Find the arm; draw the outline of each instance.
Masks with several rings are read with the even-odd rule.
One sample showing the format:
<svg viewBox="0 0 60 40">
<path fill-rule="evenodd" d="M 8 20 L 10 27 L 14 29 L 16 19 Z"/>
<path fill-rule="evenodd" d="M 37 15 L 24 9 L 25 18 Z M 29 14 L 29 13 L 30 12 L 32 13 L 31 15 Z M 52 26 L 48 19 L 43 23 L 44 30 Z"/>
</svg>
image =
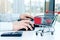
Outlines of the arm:
<svg viewBox="0 0 60 40">
<path fill-rule="evenodd" d="M 29 23 L 33 24 L 29 20 L 26 20 L 26 21 L 25 20 L 22 20 L 22 21 L 17 21 L 17 22 L 15 21 L 14 22 L 9 22 L 9 21 L 13 21 L 11 20 L 12 18 L 11 18 L 11 15 L 8 15 L 6 14 L 6 15 L 2 15 L 2 16 L 0 15 L 0 20 L 1 22 L 0 22 L 0 29 L 2 31 L 4 30 L 5 31 L 5 30 L 15 30 L 16 31 L 20 29 L 25 28 L 27 30 L 27 27 L 29 27 L 32 30 L 31 26 L 29 25 Z M 14 18 L 13 20 L 15 20 L 16 17 L 18 19 L 17 16 L 15 17 L 15 16 L 12 17 Z M 25 18 L 25 16 L 27 16 L 26 14 L 22 19 Z M 5 18 L 3 19 L 3 18 Z M 8 20 L 8 19 L 10 19 Z M 4 21 L 6 21 L 4 22 Z M 23 24 L 25 24 L 23 25 Z M 18 14 L 19 15 L 19 14 Z M 22 15 L 23 16 L 23 15 Z M 30 17 L 30 16 L 29 17 Z M 7 17 L 7 18 L 6 18 Z M 1 18 L 2 18 L 2 19 Z M 6 19 L 7 19 L 7 20 Z M 27 24 L 28 23 L 28 24 Z"/>
<path fill-rule="evenodd" d="M 21 21 L 9 22 L 0 22 L 0 31 L 9 31 L 14 30 L 12 31 L 17 31 L 23 28 L 25 28 L 27 31 L 29 27 L 32 31 L 33 30 L 32 27 L 34 27 L 32 22 L 28 20 L 23 20 Z M 31 27 L 30 25 L 31 23 Z"/>
<path fill-rule="evenodd" d="M 19 18 L 20 14 L 0 14 L 0 31 L 2 31 L 9 30 L 7 31 L 12 30 L 13 30 L 12 23 L 13 25 L 13 21 L 17 21 Z"/>
</svg>

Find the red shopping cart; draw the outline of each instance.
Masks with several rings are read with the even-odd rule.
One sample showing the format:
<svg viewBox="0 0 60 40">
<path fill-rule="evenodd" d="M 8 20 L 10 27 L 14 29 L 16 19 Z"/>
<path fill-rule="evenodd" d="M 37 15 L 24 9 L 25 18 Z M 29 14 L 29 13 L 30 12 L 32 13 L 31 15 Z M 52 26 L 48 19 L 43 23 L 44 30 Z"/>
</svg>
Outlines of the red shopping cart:
<svg viewBox="0 0 60 40">
<path fill-rule="evenodd" d="M 34 19 L 34 24 L 37 25 L 38 25 L 37 28 L 39 26 L 40 29 L 36 31 L 36 35 L 38 35 L 38 33 L 40 33 L 42 37 L 44 33 L 51 32 L 51 35 L 53 35 L 55 30 L 54 27 L 57 17 L 57 15 L 53 16 L 47 15 L 49 16 L 40 15 L 38 17 L 37 15 Z M 46 30 L 47 29 L 49 30 Z"/>
</svg>

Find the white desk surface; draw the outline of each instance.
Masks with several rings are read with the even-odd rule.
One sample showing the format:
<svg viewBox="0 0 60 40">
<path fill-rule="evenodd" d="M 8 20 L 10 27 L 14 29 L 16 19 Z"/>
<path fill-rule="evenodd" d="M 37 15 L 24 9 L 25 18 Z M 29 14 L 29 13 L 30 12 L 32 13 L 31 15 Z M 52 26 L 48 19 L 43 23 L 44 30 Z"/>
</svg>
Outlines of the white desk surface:
<svg viewBox="0 0 60 40">
<path fill-rule="evenodd" d="M 56 22 L 55 26 L 55 30 L 54 35 L 50 35 L 50 33 L 45 33 L 43 37 L 40 36 L 40 34 L 37 36 L 36 37 L 35 32 L 23 32 L 23 33 L 22 37 L 0 37 L 0 40 L 60 40 L 60 23 L 58 22 Z M 4 32 L 0 32 L 0 34 L 2 33 Z"/>
</svg>

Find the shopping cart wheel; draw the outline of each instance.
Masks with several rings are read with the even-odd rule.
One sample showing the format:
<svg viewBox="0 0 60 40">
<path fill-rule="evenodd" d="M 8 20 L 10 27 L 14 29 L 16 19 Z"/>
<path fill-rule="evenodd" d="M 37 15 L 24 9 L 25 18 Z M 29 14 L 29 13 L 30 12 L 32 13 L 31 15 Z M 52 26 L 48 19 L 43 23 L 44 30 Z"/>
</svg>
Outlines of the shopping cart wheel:
<svg viewBox="0 0 60 40">
<path fill-rule="evenodd" d="M 54 32 L 51 32 L 51 35 L 54 35 Z"/>
<path fill-rule="evenodd" d="M 42 30 L 42 33 L 44 33 L 44 30 Z"/>
<path fill-rule="evenodd" d="M 37 31 L 36 33 L 36 37 L 38 35 Z"/>
<path fill-rule="evenodd" d="M 43 35 L 43 33 L 39 33 L 41 34 L 42 37 Z"/>
</svg>

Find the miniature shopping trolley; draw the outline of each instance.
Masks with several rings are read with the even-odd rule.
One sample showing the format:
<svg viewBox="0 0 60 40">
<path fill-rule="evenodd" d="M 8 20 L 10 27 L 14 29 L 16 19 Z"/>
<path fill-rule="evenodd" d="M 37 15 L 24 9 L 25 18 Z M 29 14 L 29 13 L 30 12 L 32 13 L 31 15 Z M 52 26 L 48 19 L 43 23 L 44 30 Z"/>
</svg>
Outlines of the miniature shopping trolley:
<svg viewBox="0 0 60 40">
<path fill-rule="evenodd" d="M 55 22 L 56 24 L 57 15 L 53 16 L 49 15 L 46 16 L 42 15 L 38 15 L 40 16 L 36 16 L 34 19 L 34 23 L 36 27 L 40 27 L 39 28 L 36 32 L 35 30 L 37 36 L 39 32 L 40 33 L 42 37 L 44 33 L 51 32 L 51 35 L 53 35 L 55 30 L 54 28 Z"/>
</svg>

